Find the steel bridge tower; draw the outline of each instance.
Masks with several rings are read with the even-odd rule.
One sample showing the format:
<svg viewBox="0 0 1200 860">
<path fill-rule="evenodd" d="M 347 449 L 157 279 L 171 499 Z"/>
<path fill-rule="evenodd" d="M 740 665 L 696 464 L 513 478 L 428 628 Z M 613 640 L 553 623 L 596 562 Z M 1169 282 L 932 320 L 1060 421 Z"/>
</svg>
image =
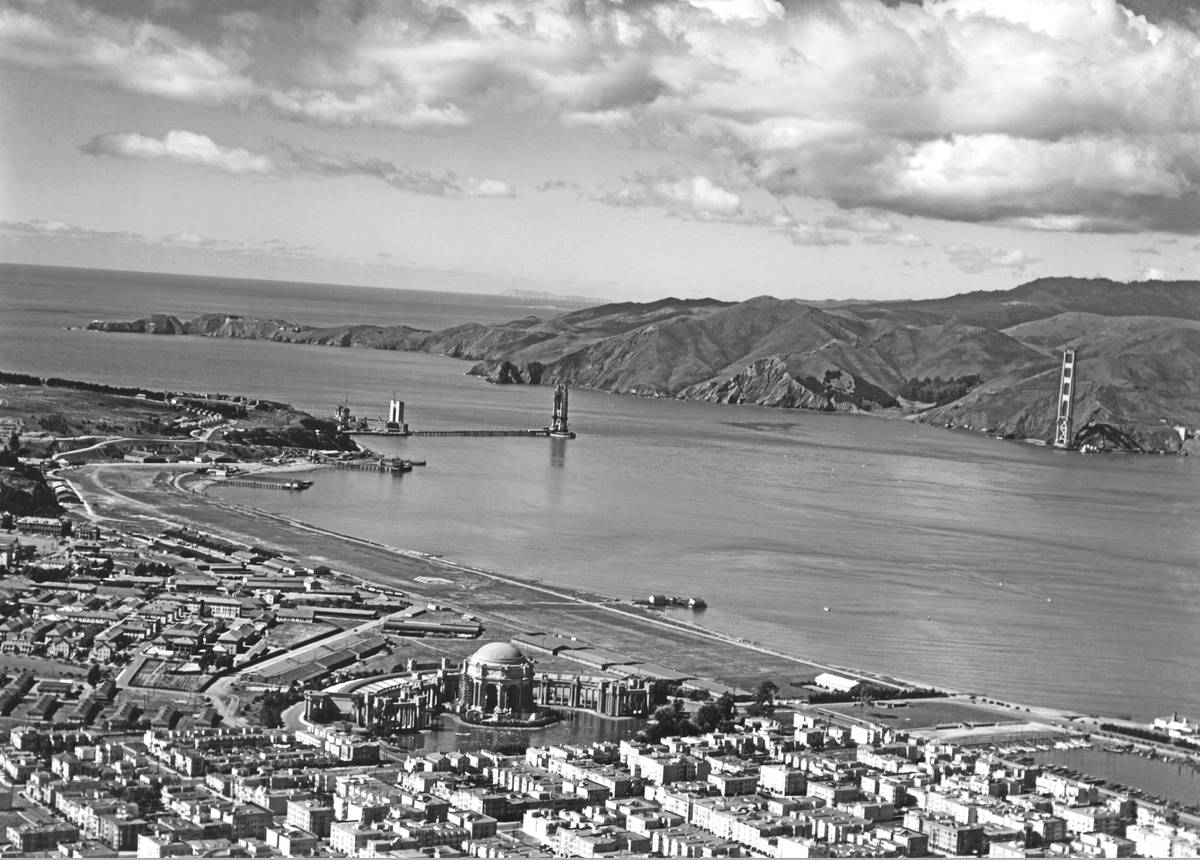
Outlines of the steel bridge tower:
<svg viewBox="0 0 1200 860">
<path fill-rule="evenodd" d="M 1054 447 L 1062 449 L 1070 449 L 1072 445 L 1072 419 L 1074 392 L 1076 353 L 1074 349 L 1066 348 L 1063 354 L 1054 441 Z"/>
</svg>

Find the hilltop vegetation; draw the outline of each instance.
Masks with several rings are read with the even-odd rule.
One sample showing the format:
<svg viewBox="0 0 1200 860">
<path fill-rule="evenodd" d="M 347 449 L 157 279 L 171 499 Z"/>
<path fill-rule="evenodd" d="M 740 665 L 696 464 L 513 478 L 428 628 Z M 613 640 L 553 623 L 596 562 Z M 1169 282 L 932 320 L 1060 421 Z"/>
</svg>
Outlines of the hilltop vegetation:
<svg viewBox="0 0 1200 860">
<path fill-rule="evenodd" d="M 1097 423 L 1115 428 L 1106 438 L 1149 449 L 1178 448 L 1171 424 L 1200 425 L 1200 284 L 1193 282 L 1120 283 L 1101 279 L 1046 278 L 1005 291 L 968 293 L 934 300 L 846 303 L 828 307 L 765 296 L 738 303 L 706 299 L 607 304 L 543 319 L 529 317 L 498 325 L 469 324 L 435 332 L 400 326 L 355 325 L 320 328 L 284 321 L 208 313 L 189 321 L 158 315 L 132 322 L 92 323 L 99 330 L 264 339 L 309 344 L 434 352 L 477 362 L 471 372 L 501 384 L 565 383 L 618 393 L 829 411 L 918 412 L 918 420 L 1009 436 L 1048 438 L 1052 434 L 1060 352 L 1067 345 L 1078 349 L 1077 428 Z"/>
</svg>

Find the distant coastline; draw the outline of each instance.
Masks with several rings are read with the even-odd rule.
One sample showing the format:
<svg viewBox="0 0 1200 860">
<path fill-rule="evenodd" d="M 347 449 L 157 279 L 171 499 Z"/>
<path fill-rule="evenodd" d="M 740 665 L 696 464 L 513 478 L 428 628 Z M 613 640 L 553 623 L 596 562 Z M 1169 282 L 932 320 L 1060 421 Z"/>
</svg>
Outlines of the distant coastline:
<svg viewBox="0 0 1200 860">
<path fill-rule="evenodd" d="M 1200 292 L 1192 282 L 1121 284 L 1109 281 L 1060 278 L 1035 281 L 1012 290 L 919 301 L 817 304 L 761 297 L 738 303 L 706 299 L 611 303 L 543 318 L 527 317 L 500 324 L 468 323 L 434 331 L 409 325 L 347 324 L 329 326 L 219 312 L 190 318 L 157 312 L 134 320 L 95 320 L 87 326 L 95 331 L 163 335 L 184 335 L 432 353 L 475 362 L 469 373 L 499 384 L 568 384 L 597 391 L 727 404 L 746 404 L 796 409 L 909 415 L 924 423 L 1011 439 L 1050 439 L 1053 435 L 1061 349 L 1078 349 L 1082 357 L 1074 390 L 1073 448 L 1179 453 L 1200 426 L 1200 405 L 1188 386 L 1200 373 L 1200 325 Z M 1197 348 L 1176 350 L 1182 339 Z"/>
</svg>

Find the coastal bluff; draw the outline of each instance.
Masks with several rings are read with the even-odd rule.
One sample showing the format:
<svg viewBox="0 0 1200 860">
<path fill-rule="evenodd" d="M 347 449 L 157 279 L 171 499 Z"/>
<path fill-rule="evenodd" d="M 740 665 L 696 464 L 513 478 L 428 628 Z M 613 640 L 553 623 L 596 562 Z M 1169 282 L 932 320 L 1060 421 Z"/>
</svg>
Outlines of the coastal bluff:
<svg viewBox="0 0 1200 860">
<path fill-rule="evenodd" d="M 1076 428 L 1103 428 L 1096 438 L 1113 448 L 1178 451 L 1183 441 L 1174 426 L 1200 426 L 1200 282 L 1119 282 L 1101 279 L 1044 278 L 1004 291 L 965 293 L 941 299 L 874 302 L 811 303 L 763 296 L 735 303 L 703 298 L 613 303 L 543 318 L 530 316 L 500 324 L 469 323 L 433 332 L 405 325 L 358 324 L 321 327 L 284 320 L 212 312 L 187 320 L 162 313 L 131 321 L 94 321 L 87 327 L 95 331 L 253 339 L 304 344 L 435 353 L 475 362 L 470 373 L 500 384 L 567 384 L 615 393 L 722 403 L 909 416 L 932 424 L 1014 438 L 1048 439 L 1053 430 L 1060 351 L 1068 346 L 1080 352 Z"/>
</svg>

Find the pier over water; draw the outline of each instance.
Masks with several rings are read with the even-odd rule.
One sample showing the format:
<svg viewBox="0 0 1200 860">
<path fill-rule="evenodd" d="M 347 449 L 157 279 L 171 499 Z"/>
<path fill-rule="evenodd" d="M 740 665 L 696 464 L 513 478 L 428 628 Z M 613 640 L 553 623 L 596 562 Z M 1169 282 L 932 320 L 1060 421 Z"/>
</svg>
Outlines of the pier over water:
<svg viewBox="0 0 1200 860">
<path fill-rule="evenodd" d="M 220 478 L 216 479 L 214 483 L 224 486 L 232 486 L 247 487 L 255 489 L 264 489 L 298 491 L 305 490 L 312 486 L 312 480 L 282 480 L 244 476 Z"/>
<path fill-rule="evenodd" d="M 568 419 L 568 390 L 565 384 L 557 383 L 554 393 L 554 403 L 551 422 L 547 427 L 523 429 L 463 429 L 441 430 L 412 430 L 404 420 L 404 402 L 394 399 L 390 400 L 388 420 L 374 419 L 375 427 L 370 426 L 369 419 L 361 419 L 357 424 L 345 406 L 338 406 L 335 412 L 341 431 L 351 436 L 386 436 L 402 438 L 417 437 L 494 437 L 575 438 L 575 433 L 570 430 Z"/>
</svg>

